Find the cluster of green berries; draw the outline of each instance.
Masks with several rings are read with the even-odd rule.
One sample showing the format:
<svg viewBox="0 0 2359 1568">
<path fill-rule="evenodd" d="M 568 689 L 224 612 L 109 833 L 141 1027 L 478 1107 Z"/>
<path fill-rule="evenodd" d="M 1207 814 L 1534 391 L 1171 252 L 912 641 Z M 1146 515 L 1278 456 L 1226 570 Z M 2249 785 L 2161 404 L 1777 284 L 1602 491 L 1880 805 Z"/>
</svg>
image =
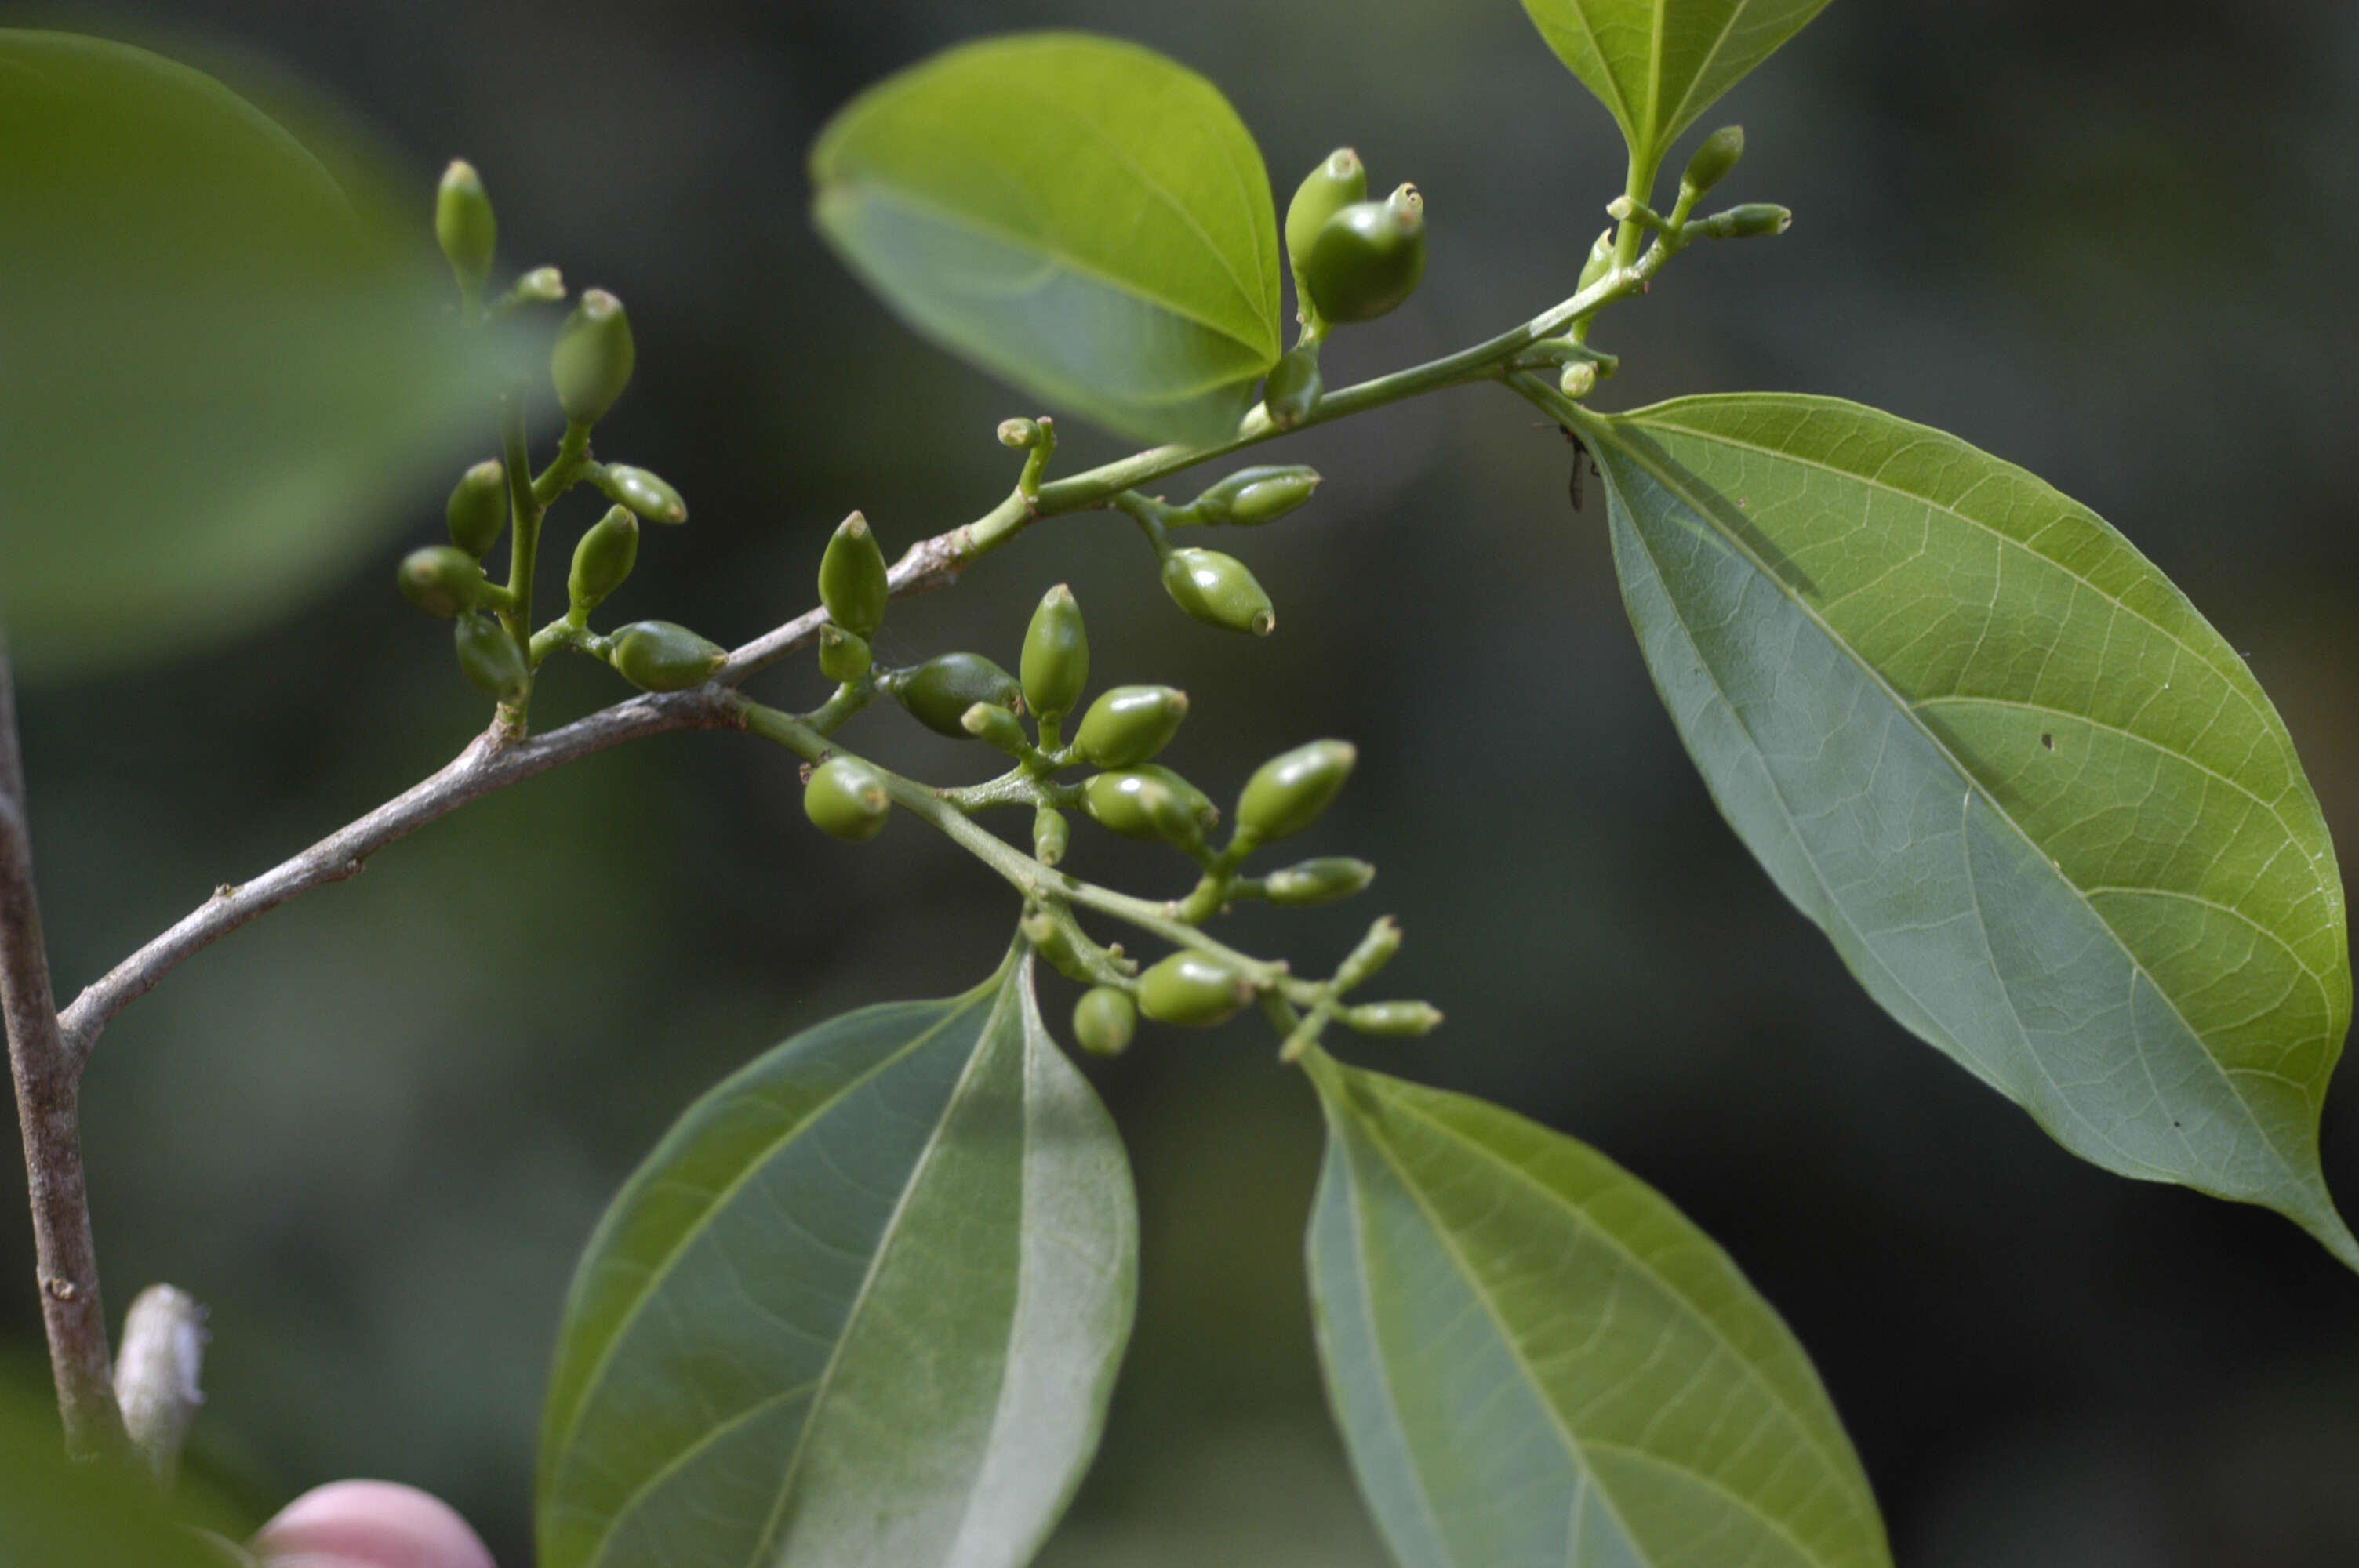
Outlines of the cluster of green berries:
<svg viewBox="0 0 2359 1568">
<path fill-rule="evenodd" d="M 1346 146 L 1329 155 L 1299 185 L 1288 208 L 1284 235 L 1302 330 L 1301 340 L 1271 372 L 1265 385 L 1265 403 L 1272 422 L 1284 429 L 1302 421 L 1324 391 L 1319 365 L 1319 349 L 1332 325 L 1369 321 L 1389 313 L 1411 297 L 1422 276 L 1425 256 L 1424 201 L 1416 186 L 1405 182 L 1382 200 L 1369 200 L 1367 172 L 1356 152 Z"/>
</svg>

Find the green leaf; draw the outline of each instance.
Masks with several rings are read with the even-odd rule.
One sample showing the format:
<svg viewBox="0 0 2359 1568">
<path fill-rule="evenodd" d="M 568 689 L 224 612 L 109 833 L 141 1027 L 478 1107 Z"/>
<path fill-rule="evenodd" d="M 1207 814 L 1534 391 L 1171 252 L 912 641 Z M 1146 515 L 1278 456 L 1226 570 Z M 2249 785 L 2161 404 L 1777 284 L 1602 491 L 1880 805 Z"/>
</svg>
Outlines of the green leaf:
<svg viewBox="0 0 2359 1568">
<path fill-rule="evenodd" d="M 229 1559 L 200 1533 L 171 1521 L 158 1505 L 154 1490 L 129 1468 L 102 1464 L 69 1464 L 64 1457 L 55 1409 L 43 1410 L 28 1387 L 20 1394 L 11 1381 L 0 1381 L 0 1565 L 50 1568 L 223 1568 Z"/>
<path fill-rule="evenodd" d="M 31 672 L 103 665 L 235 633 L 332 579 L 372 550 L 416 484 L 439 495 L 457 433 L 471 427 L 487 447 L 492 395 L 502 373 L 528 363 L 507 337 L 457 330 L 451 281 L 431 247 L 427 180 L 412 180 L 415 210 L 394 211 L 363 135 L 324 117 L 314 129 L 338 160 L 336 176 L 279 124 L 213 78 L 134 47 L 71 34 L 0 29 L 0 466 L 8 475 L 0 517 L 0 596 L 18 653 Z"/>
<path fill-rule="evenodd" d="M 1077 33 L 1038 33 L 991 39 L 947 50 L 864 92 L 831 122 L 810 154 L 817 223 L 848 265 L 916 327 L 1026 392 L 1142 440 L 1216 438 L 1232 431 L 1280 350 L 1278 259 L 1274 204 L 1261 156 L 1232 106 L 1202 78 L 1146 48 Z"/>
<path fill-rule="evenodd" d="M 1801 1346 L 1723 1252 L 1662 1197 L 1594 1151 L 1493 1105 L 1310 1057 L 1330 1136 L 1308 1241 L 1318 1333 L 1329 1389 L 1361 1487 L 1404 1568 L 1888 1568 L 1890 1557 L 1870 1487 Z"/>
<path fill-rule="evenodd" d="M 1782 395 L 1678 400 L 1609 420 L 1571 410 L 1603 473 L 1625 598 L 1658 689 L 1723 812 L 1789 898 L 1826 930 L 1850 969 L 1893 1016 L 2020 1105 L 2066 1147 L 2107 1169 L 2278 1209 L 2356 1268 L 2359 1249 L 2326 1193 L 2316 1152 L 2321 1103 L 2351 1015 L 2344 901 L 2328 831 L 2284 726 L 2243 662 L 2176 588 L 2108 524 L 2034 476 L 1947 435 L 1843 401 Z"/>
<path fill-rule="evenodd" d="M 542 1568 L 626 1568 L 682 1563 L 988 1567 L 1027 1563 L 1065 1507 L 1094 1448 L 1133 1313 L 1136 1276 L 1135 1194 L 1119 1140 L 1101 1104 L 1043 1030 L 1032 996 L 1028 948 L 979 989 L 949 1000 L 870 1007 L 799 1033 L 718 1087 L 686 1113 L 622 1192 L 585 1251 L 567 1305 L 545 1414 L 537 1513 Z"/>
<path fill-rule="evenodd" d="M 1614 115 L 1636 158 L 1651 172 L 1680 132 L 1815 16 L 1829 0 L 1524 0 L 1526 9 L 1549 46 Z"/>
</svg>

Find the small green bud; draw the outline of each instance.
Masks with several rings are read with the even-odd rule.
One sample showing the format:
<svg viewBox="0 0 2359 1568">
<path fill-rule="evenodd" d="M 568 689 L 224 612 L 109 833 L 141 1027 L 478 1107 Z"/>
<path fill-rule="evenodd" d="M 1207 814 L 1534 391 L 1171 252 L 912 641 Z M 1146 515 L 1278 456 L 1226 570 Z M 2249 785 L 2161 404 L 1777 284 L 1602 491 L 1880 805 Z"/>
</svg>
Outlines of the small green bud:
<svg viewBox="0 0 2359 1568">
<path fill-rule="evenodd" d="M 962 715 L 962 727 L 966 733 L 1012 755 L 1021 753 L 1027 739 L 1022 723 L 1010 709 L 991 702 L 976 702 Z"/>
<path fill-rule="evenodd" d="M 1218 822 L 1218 811 L 1195 785 L 1166 768 L 1148 763 L 1136 768 L 1093 775 L 1084 784 L 1084 802 L 1093 818 L 1111 831 L 1128 838 L 1190 847 L 1201 842 L 1205 831 Z"/>
<path fill-rule="evenodd" d="M 1198 548 L 1174 548 L 1162 560 L 1161 579 L 1169 596 L 1190 616 L 1207 624 L 1259 636 L 1268 635 L 1275 628 L 1274 606 L 1264 589 L 1243 563 L 1223 553 Z"/>
<path fill-rule="evenodd" d="M 689 515 L 684 502 L 675 488 L 649 470 L 628 465 L 605 465 L 599 486 L 604 493 L 647 521 L 670 524 L 684 523 Z"/>
<path fill-rule="evenodd" d="M 1793 218 L 1790 210 L 1776 204 L 1750 203 L 1732 208 L 1705 221 L 1703 227 L 1708 236 L 1713 238 L 1738 238 L 1772 236 L 1784 233 L 1790 226 Z"/>
<path fill-rule="evenodd" d="M 430 615 L 446 618 L 490 600 L 492 591 L 476 559 L 454 546 L 439 546 L 421 548 L 406 557 L 397 569 L 397 581 L 401 592 L 413 605 Z"/>
<path fill-rule="evenodd" d="M 726 651 L 683 626 L 662 621 L 646 621 L 625 625 L 613 635 L 609 662 L 629 682 L 646 690 L 661 692 L 686 689 L 704 683 L 725 660 Z"/>
<path fill-rule="evenodd" d="M 1365 200 L 1368 187 L 1365 169 L 1355 151 L 1347 147 L 1335 150 L 1304 178 L 1288 204 L 1285 225 L 1285 238 L 1289 262 L 1296 277 L 1299 308 L 1308 309 L 1310 304 L 1302 287 L 1303 273 L 1320 231 L 1327 222 L 1344 208 Z"/>
<path fill-rule="evenodd" d="M 453 546 L 478 560 L 489 551 L 506 527 L 508 513 L 508 495 L 504 464 L 495 459 L 478 463 L 465 470 L 446 502 L 446 519 Z"/>
<path fill-rule="evenodd" d="M 1356 748 L 1340 740 L 1321 740 L 1302 745 L 1267 761 L 1252 775 L 1240 796 L 1236 816 L 1238 829 L 1263 843 L 1292 836 L 1310 825 L 1328 806 L 1347 779 L 1356 761 Z"/>
<path fill-rule="evenodd" d="M 1088 644 L 1082 613 L 1069 585 L 1059 584 L 1045 594 L 1027 626 L 1019 667 L 1025 703 L 1044 724 L 1058 724 L 1072 708 L 1086 686 L 1089 665 Z"/>
<path fill-rule="evenodd" d="M 980 703 L 1015 712 L 1022 701 L 1018 683 L 997 665 L 977 654 L 960 652 L 939 655 L 912 669 L 895 692 L 902 706 L 919 722 L 938 733 L 962 740 L 971 733 L 963 724 L 968 709 Z"/>
<path fill-rule="evenodd" d="M 883 776 L 867 762 L 849 755 L 837 755 L 813 768 L 805 785 L 804 804 L 807 816 L 814 825 L 837 837 L 854 842 L 871 840 L 883 831 L 889 818 L 890 799 Z"/>
<path fill-rule="evenodd" d="M 1188 507 L 1208 523 L 1252 525 L 1274 521 L 1309 502 L 1321 480 L 1320 474 L 1306 466 L 1253 466 L 1228 475 L 1197 497 Z"/>
<path fill-rule="evenodd" d="M 828 678 L 842 685 L 856 682 L 868 673 L 872 661 L 871 648 L 866 640 L 832 624 L 821 626 L 818 639 L 818 661 L 821 671 Z"/>
<path fill-rule="evenodd" d="M 1290 428 L 1306 419 L 1324 392 L 1317 342 L 1304 341 L 1284 354 L 1265 380 L 1265 402 L 1271 423 L 1280 429 Z"/>
<path fill-rule="evenodd" d="M 495 217 L 476 169 L 464 160 L 454 160 L 446 170 L 438 189 L 435 217 L 436 237 L 456 276 L 462 297 L 471 308 L 480 298 L 493 264 L 496 232 Z"/>
<path fill-rule="evenodd" d="M 1593 244 L 1579 277 L 1576 292 L 1586 290 L 1604 276 L 1612 265 L 1614 248 L 1615 230 L 1609 227 L 1603 231 Z"/>
<path fill-rule="evenodd" d="M 1365 860 L 1345 858 L 1321 858 L 1307 860 L 1269 873 L 1261 881 L 1265 894 L 1271 903 L 1288 906 L 1307 906 L 1337 901 L 1364 890 L 1375 877 L 1375 868 Z"/>
<path fill-rule="evenodd" d="M 1038 445 L 1042 438 L 1041 426 L 1036 419 L 1018 416 L 1003 421 L 997 427 L 996 436 L 1001 444 L 1013 449 L 1027 449 Z"/>
<path fill-rule="evenodd" d="M 1681 178 L 1682 197 L 1690 200 L 1710 190 L 1735 167 L 1745 151 L 1745 135 L 1742 126 L 1729 125 L 1713 132 L 1698 147 L 1688 163 Z"/>
<path fill-rule="evenodd" d="M 1403 941 L 1402 930 L 1389 915 L 1374 923 L 1360 943 L 1337 968 L 1334 982 L 1339 990 L 1347 990 L 1362 983 L 1379 970 L 1396 956 Z"/>
<path fill-rule="evenodd" d="M 495 620 L 471 611 L 458 615 L 454 624 L 454 643 L 461 668 L 472 684 L 496 701 L 511 704 L 520 700 L 530 688 L 531 675 L 524 653 L 506 629 Z"/>
<path fill-rule="evenodd" d="M 629 510 L 617 504 L 581 537 L 573 555 L 569 579 L 570 605 L 584 613 L 598 605 L 626 580 L 635 564 L 640 536 L 637 520 Z"/>
<path fill-rule="evenodd" d="M 559 331 L 550 357 L 550 373 L 561 408 L 571 422 L 587 426 L 603 416 L 627 386 L 635 365 L 636 351 L 628 321 L 621 301 L 608 291 L 593 288 L 585 292 Z"/>
<path fill-rule="evenodd" d="M 1566 362 L 1560 374 L 1559 390 L 1568 398 L 1577 401 L 1585 397 L 1593 391 L 1597 381 L 1597 367 L 1593 362 L 1582 360 L 1573 360 Z"/>
<path fill-rule="evenodd" d="M 1151 1020 L 1185 1026 L 1208 1027 L 1228 1020 L 1251 1001 L 1256 989 L 1249 979 L 1230 962 L 1183 948 L 1147 968 L 1138 979 L 1137 1009 Z"/>
<path fill-rule="evenodd" d="M 1126 992 L 1114 987 L 1099 986 L 1087 990 L 1076 1004 L 1072 1021 L 1075 1040 L 1084 1051 L 1097 1056 L 1111 1057 L 1123 1054 L 1136 1033 L 1137 1013 L 1136 1006 Z"/>
<path fill-rule="evenodd" d="M 1319 314 L 1331 322 L 1354 322 L 1375 319 L 1391 311 L 1410 297 L 1421 277 L 1424 260 L 1425 224 L 1422 198 L 1413 185 L 1404 184 L 1384 201 L 1362 201 L 1341 209 L 1321 227 L 1301 272 Z"/>
<path fill-rule="evenodd" d="M 560 270 L 554 265 L 545 265 L 527 272 L 518 278 L 509 290 L 511 297 L 520 302 L 552 303 L 560 301 L 565 297 L 566 288 Z"/>
<path fill-rule="evenodd" d="M 1343 1011 L 1343 1021 L 1350 1027 L 1361 1033 L 1395 1036 L 1419 1036 L 1429 1033 L 1444 1021 L 1442 1013 L 1427 1002 L 1412 1000 L 1396 1000 L 1358 1005 Z"/>
<path fill-rule="evenodd" d="M 1064 815 L 1053 807 L 1044 806 L 1037 808 L 1034 829 L 1034 857 L 1044 865 L 1054 867 L 1061 861 L 1070 842 L 1070 828 Z"/>
<path fill-rule="evenodd" d="M 1153 686 L 1124 686 L 1102 693 L 1086 712 L 1074 740 L 1082 756 L 1093 764 L 1106 769 L 1124 769 L 1149 761 L 1167 745 L 1188 713 L 1189 702 L 1185 693 L 1171 687 Z"/>
<path fill-rule="evenodd" d="M 819 569 L 818 586 L 821 601 L 835 624 L 863 638 L 873 638 L 881 626 L 888 596 L 888 574 L 882 552 L 864 515 L 855 510 L 843 522 L 831 537 Z"/>
</svg>

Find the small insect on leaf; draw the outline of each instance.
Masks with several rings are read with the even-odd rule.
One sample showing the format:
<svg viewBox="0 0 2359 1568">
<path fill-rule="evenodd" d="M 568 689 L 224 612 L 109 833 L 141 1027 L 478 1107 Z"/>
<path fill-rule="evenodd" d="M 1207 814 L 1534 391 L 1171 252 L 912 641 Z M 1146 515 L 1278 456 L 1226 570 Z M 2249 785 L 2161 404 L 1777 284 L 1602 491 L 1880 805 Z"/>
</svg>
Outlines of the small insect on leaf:
<svg viewBox="0 0 2359 1568">
<path fill-rule="evenodd" d="M 1584 497 L 1583 465 L 1584 459 L 1593 462 L 1580 437 L 1568 427 L 1559 425 L 1560 430 L 1575 449 L 1569 481 L 1569 496 L 1571 507 L 1577 513 L 1582 512 Z"/>
</svg>

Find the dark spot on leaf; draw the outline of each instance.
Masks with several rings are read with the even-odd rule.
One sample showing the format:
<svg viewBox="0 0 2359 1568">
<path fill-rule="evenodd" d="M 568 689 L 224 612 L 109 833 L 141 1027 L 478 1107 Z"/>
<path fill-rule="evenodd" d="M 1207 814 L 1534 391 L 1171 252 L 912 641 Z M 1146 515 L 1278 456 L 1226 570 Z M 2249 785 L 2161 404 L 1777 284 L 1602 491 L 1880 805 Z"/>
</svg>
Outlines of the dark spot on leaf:
<svg viewBox="0 0 2359 1568">
<path fill-rule="evenodd" d="M 2043 748 L 2051 752 L 2056 748 L 2052 733 L 2043 733 L 2040 737 L 2040 742 Z"/>
</svg>

